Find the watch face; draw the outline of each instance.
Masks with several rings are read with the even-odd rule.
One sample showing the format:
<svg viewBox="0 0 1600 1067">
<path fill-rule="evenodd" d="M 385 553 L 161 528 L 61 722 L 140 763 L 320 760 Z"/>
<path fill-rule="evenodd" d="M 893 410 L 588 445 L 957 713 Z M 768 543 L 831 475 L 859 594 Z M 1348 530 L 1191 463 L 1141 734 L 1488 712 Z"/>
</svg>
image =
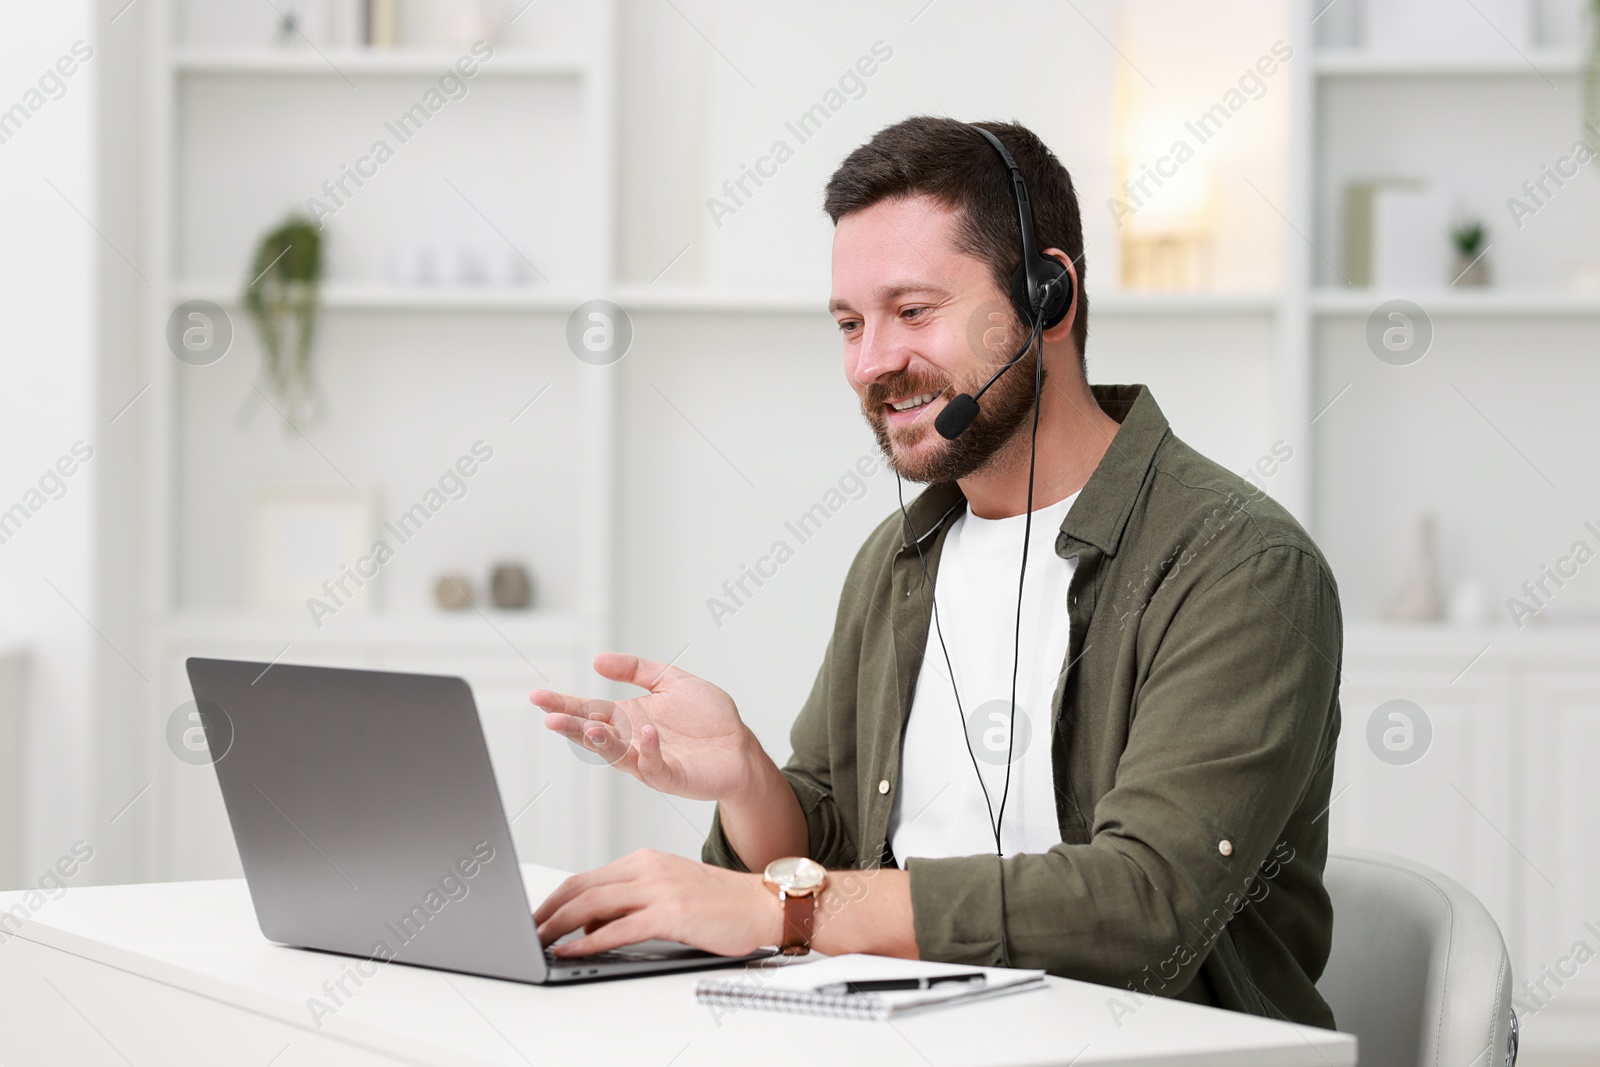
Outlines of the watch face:
<svg viewBox="0 0 1600 1067">
<path fill-rule="evenodd" d="M 786 857 L 774 861 L 766 868 L 766 879 L 787 890 L 797 890 L 814 889 L 822 885 L 827 871 L 823 866 L 808 858 L 800 857 Z"/>
</svg>

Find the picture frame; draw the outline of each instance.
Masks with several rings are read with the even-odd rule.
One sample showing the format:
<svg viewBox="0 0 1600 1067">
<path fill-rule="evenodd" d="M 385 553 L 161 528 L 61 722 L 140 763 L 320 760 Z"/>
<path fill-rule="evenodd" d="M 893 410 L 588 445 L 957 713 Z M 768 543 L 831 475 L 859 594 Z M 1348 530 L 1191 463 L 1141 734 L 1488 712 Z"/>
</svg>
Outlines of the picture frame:
<svg viewBox="0 0 1600 1067">
<path fill-rule="evenodd" d="M 267 609 L 302 607 L 313 597 L 330 607 L 366 614 L 380 606 L 377 576 L 362 578 L 359 583 L 347 580 L 336 599 L 327 590 L 328 583 L 336 583 L 370 547 L 374 537 L 374 502 L 370 493 L 346 486 L 291 484 L 263 484 L 252 490 L 248 503 L 248 544 L 245 585 L 249 607 Z"/>
</svg>

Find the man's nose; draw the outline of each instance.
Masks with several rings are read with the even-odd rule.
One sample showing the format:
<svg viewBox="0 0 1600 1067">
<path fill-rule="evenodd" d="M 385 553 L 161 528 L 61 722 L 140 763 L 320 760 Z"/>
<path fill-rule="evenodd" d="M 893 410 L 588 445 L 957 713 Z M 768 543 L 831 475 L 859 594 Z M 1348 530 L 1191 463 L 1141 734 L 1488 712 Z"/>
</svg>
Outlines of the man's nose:
<svg viewBox="0 0 1600 1067">
<path fill-rule="evenodd" d="M 863 325 L 864 335 L 857 350 L 855 374 L 858 384 L 864 387 L 880 380 L 886 376 L 903 370 L 909 361 L 905 347 L 894 338 L 892 330 L 870 325 Z"/>
</svg>

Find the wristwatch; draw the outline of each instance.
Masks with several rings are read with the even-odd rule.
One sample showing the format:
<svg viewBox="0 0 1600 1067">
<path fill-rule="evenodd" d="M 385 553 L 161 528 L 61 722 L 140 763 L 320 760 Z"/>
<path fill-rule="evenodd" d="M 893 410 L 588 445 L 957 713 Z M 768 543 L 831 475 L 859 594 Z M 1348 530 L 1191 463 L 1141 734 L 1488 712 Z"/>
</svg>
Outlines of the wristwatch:
<svg viewBox="0 0 1600 1067">
<path fill-rule="evenodd" d="M 827 882 L 827 871 L 823 866 L 806 857 L 787 857 L 774 860 L 766 868 L 763 875 L 764 884 L 778 896 L 784 915 L 784 935 L 780 950 L 782 955 L 802 955 L 810 950 L 816 903 Z"/>
</svg>

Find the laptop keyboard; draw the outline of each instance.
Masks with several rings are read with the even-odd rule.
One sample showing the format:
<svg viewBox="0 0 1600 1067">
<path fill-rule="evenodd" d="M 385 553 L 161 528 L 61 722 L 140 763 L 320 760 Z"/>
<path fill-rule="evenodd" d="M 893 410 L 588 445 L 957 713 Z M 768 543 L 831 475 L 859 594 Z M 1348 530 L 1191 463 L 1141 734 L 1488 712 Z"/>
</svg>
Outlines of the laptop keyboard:
<svg viewBox="0 0 1600 1067">
<path fill-rule="evenodd" d="M 548 946 L 544 951 L 546 961 L 549 966 L 567 966 L 661 961 L 682 956 L 682 952 L 673 954 L 623 948 L 610 950 L 579 957 L 557 957 Z"/>
</svg>

